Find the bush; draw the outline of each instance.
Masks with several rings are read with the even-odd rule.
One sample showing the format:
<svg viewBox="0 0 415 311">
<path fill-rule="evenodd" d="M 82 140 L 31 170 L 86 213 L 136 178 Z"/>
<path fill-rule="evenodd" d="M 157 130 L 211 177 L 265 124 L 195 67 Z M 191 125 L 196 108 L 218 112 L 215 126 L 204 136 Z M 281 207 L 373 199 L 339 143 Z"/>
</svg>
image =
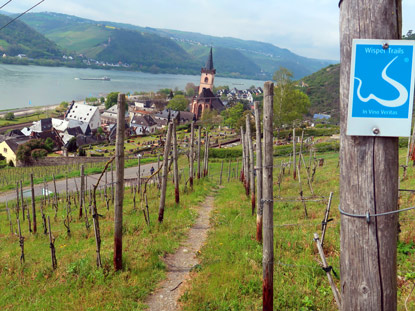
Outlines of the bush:
<svg viewBox="0 0 415 311">
<path fill-rule="evenodd" d="M 42 158 L 46 156 L 47 156 L 48 152 L 44 149 L 35 149 L 31 151 L 31 156 L 33 159 L 37 159 Z"/>
<path fill-rule="evenodd" d="M 332 142 L 327 142 L 317 143 L 313 146 L 315 147 L 317 153 L 322 153 L 332 151 L 339 151 L 340 144 L 339 141 L 334 141 Z M 293 152 L 293 148 L 291 144 L 287 144 L 289 145 L 274 146 L 274 150 L 273 155 L 276 156 L 286 156 L 292 153 Z"/>
<path fill-rule="evenodd" d="M 240 149 L 209 149 L 209 158 L 218 158 L 222 159 L 227 158 L 237 158 L 242 156 L 242 150 Z"/>
<path fill-rule="evenodd" d="M 304 129 L 304 137 L 317 136 L 331 136 L 335 134 L 339 134 L 340 132 L 340 128 L 338 127 L 331 127 L 329 128 L 310 128 Z M 278 135 L 278 131 L 274 131 L 274 137 L 277 137 L 277 134 L 279 139 L 287 139 L 292 136 L 292 129 L 288 130 L 280 130 L 279 134 Z M 296 135 L 301 136 L 302 130 L 303 129 L 296 129 Z"/>
<path fill-rule="evenodd" d="M 81 146 L 78 150 L 78 156 L 86 156 L 86 152 L 84 148 L 82 147 Z"/>
<path fill-rule="evenodd" d="M 10 112 L 6 113 L 6 114 L 4 118 L 5 120 L 9 120 L 10 121 L 15 119 L 15 116 L 13 112 Z"/>
</svg>

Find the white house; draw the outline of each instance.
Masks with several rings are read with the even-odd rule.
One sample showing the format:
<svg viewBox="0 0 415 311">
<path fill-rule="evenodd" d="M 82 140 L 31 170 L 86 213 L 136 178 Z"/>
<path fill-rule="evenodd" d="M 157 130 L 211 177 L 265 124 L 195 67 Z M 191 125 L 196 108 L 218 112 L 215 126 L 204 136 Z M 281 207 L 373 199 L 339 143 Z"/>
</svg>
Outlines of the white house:
<svg viewBox="0 0 415 311">
<path fill-rule="evenodd" d="M 65 115 L 65 120 L 69 122 L 69 127 L 80 126 L 85 134 L 87 135 L 88 129 L 93 132 L 97 130 L 101 125 L 101 119 L 98 107 L 88 105 L 79 103 L 73 102 L 69 107 Z"/>
</svg>

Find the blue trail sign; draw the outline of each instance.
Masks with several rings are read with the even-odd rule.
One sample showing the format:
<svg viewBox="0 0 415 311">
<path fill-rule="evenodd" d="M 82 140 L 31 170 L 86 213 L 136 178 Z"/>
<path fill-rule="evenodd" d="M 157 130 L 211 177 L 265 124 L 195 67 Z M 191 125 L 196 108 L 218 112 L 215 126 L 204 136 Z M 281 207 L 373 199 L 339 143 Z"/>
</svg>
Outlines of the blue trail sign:
<svg viewBox="0 0 415 311">
<path fill-rule="evenodd" d="M 347 135 L 366 136 L 410 136 L 413 105 L 414 75 L 415 67 L 414 61 L 415 57 L 415 41 L 405 40 L 388 40 L 354 39 L 352 51 L 350 82 L 349 102 L 347 128 Z"/>
</svg>

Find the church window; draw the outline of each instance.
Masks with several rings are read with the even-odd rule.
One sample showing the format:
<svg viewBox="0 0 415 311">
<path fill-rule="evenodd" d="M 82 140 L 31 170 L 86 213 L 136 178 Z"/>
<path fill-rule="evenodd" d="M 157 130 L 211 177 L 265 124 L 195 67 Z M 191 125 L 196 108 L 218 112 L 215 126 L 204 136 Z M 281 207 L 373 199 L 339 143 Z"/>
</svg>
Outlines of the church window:
<svg viewBox="0 0 415 311">
<path fill-rule="evenodd" d="M 207 78 L 209 77 L 205 77 L 204 82 L 207 83 L 209 79 Z"/>
</svg>

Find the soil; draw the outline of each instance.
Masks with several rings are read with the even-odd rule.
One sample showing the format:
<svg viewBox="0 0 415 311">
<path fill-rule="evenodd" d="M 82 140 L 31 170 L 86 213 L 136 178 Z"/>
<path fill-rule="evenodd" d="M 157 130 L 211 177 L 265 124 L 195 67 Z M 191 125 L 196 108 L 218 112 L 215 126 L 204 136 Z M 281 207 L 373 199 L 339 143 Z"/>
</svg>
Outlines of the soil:
<svg viewBox="0 0 415 311">
<path fill-rule="evenodd" d="M 209 218 L 210 220 L 210 213 L 213 208 L 214 196 L 208 196 L 198 209 L 199 215 L 195 223 L 190 230 L 188 238 L 182 244 L 175 254 L 168 255 L 165 259 L 167 270 L 167 278 L 159 285 L 157 290 L 151 294 L 147 301 L 150 311 L 168 311 L 181 310 L 178 301 L 182 293 L 180 289 L 186 287 L 186 283 L 190 278 L 190 272 L 199 262 L 197 258 L 197 254 L 206 240 L 208 231 L 210 227 Z"/>
</svg>

